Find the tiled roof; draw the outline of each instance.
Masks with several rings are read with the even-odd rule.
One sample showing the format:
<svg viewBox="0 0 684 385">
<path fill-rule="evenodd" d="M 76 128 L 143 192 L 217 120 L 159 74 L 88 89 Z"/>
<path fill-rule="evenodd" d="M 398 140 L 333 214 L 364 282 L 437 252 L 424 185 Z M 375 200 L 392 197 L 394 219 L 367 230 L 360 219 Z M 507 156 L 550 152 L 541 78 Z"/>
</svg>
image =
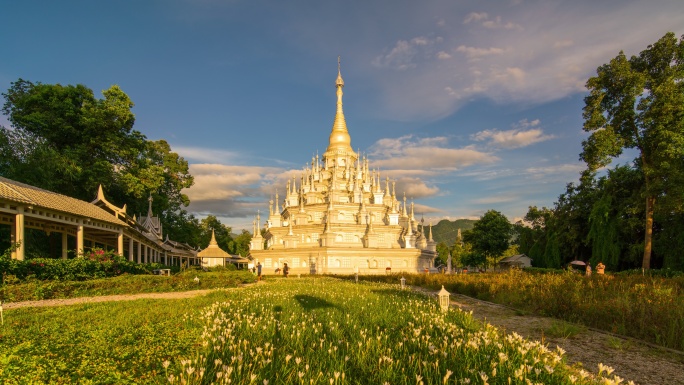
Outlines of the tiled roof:
<svg viewBox="0 0 684 385">
<path fill-rule="evenodd" d="M 4 199 L 19 203 L 31 205 L 65 213 L 94 219 L 121 226 L 126 226 L 126 224 L 117 218 L 101 208 L 93 204 L 84 201 L 18 182 L 6 178 L 0 177 L 0 199 Z"/>
<path fill-rule="evenodd" d="M 230 254 L 226 252 L 217 245 L 209 245 L 208 247 L 201 251 L 196 255 L 199 257 L 207 257 L 222 258 L 231 257 L 231 255 Z"/>
</svg>

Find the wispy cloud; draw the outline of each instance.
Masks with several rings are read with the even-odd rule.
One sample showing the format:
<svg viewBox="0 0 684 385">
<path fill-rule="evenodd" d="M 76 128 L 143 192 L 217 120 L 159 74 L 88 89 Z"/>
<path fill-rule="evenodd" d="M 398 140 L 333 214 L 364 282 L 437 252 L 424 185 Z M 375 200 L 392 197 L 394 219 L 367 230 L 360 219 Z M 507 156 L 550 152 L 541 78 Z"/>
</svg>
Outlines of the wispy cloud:
<svg viewBox="0 0 684 385">
<path fill-rule="evenodd" d="M 407 40 L 400 40 L 387 52 L 377 56 L 372 62 L 372 65 L 379 68 L 389 68 L 397 70 L 405 70 L 417 67 L 417 61 L 423 61 L 430 58 L 431 54 L 431 46 L 442 41 L 441 36 L 433 39 L 421 36 Z"/>
<path fill-rule="evenodd" d="M 511 194 L 509 195 L 498 195 L 488 196 L 472 200 L 471 203 L 481 205 L 488 205 L 502 203 L 513 202 L 521 198 L 515 194 Z"/>
<path fill-rule="evenodd" d="M 530 178 L 537 179 L 547 178 L 551 176 L 561 176 L 561 179 L 566 180 L 571 180 L 577 177 L 579 173 L 580 173 L 586 169 L 586 165 L 579 163 L 575 163 L 573 164 L 568 164 L 552 165 L 540 167 L 531 167 L 526 169 L 525 171 Z M 570 175 L 574 178 L 569 178 Z"/>
<path fill-rule="evenodd" d="M 486 21 L 489 17 L 489 15 L 485 12 L 471 12 L 471 13 L 467 15 L 463 22 L 465 24 L 467 24 L 473 22 Z"/>
<path fill-rule="evenodd" d="M 395 169 L 429 171 L 433 169 L 440 170 L 455 170 L 476 164 L 491 163 L 499 159 L 494 155 L 480 151 L 472 147 L 452 148 L 447 147 L 448 141 L 447 137 L 417 138 L 412 135 L 408 135 L 397 138 L 388 138 L 377 141 L 371 148 L 371 154 L 377 158 L 374 164 L 384 169 L 391 170 Z"/>
<path fill-rule="evenodd" d="M 234 163 L 236 159 L 240 159 L 240 154 L 235 152 L 209 148 L 199 147 L 195 147 L 173 146 L 173 151 L 177 153 L 190 162 L 198 163 L 201 162 L 226 163 L 224 164 Z"/>
<path fill-rule="evenodd" d="M 494 147 L 511 149 L 525 147 L 535 143 L 542 142 L 553 138 L 554 136 L 544 134 L 542 128 L 532 128 L 539 125 L 540 121 L 536 120 L 531 121 L 525 120 L 521 120 L 515 126 L 519 127 L 511 130 L 501 131 L 494 129 L 481 131 L 472 135 L 471 139 L 477 141 L 487 141 L 488 145 Z"/>
<path fill-rule="evenodd" d="M 430 118 L 437 120 L 454 112 L 474 98 L 487 98 L 499 103 L 541 104 L 585 91 L 586 80 L 595 73 L 597 67 L 606 62 L 623 50 L 629 55 L 635 54 L 658 39 L 668 30 L 683 31 L 684 23 L 678 12 L 669 12 L 635 1 L 627 1 L 622 7 L 606 7 L 587 3 L 569 8 L 559 3 L 533 5 L 524 2 L 508 8 L 500 16 L 494 5 L 482 5 L 482 9 L 461 13 L 460 23 L 443 22 L 441 27 L 433 24 L 433 30 L 423 28 L 418 36 L 432 36 L 438 34 L 442 40 L 419 46 L 410 39 L 390 40 L 383 53 L 374 55 L 375 68 L 411 69 L 411 80 L 395 72 L 372 73 L 382 90 L 385 104 L 382 112 L 389 117 L 406 121 Z M 563 14 L 551 23 L 552 15 Z M 648 22 L 650 18 L 657 19 L 658 23 Z M 466 7 L 453 6 L 464 12 Z M 445 10 L 452 8 L 442 3 Z"/>
<path fill-rule="evenodd" d="M 484 56 L 496 55 L 500 55 L 504 53 L 504 49 L 494 47 L 486 48 L 482 48 L 470 47 L 463 45 L 461 45 L 456 48 L 457 53 L 458 52 L 464 53 L 469 59 L 473 60 L 477 60 Z"/>
</svg>

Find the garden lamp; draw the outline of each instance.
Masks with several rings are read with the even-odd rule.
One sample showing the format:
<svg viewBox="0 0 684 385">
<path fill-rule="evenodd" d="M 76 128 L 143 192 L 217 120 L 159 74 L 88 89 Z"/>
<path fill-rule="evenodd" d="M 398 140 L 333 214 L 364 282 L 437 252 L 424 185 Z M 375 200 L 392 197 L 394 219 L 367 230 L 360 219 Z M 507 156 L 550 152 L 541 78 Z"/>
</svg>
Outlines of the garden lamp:
<svg viewBox="0 0 684 385">
<path fill-rule="evenodd" d="M 444 286 L 442 284 L 442 288 L 438 295 L 440 309 L 444 312 L 448 310 L 449 309 L 449 305 L 450 299 L 449 301 L 450 294 L 449 292 L 445 290 Z"/>
<path fill-rule="evenodd" d="M 403 277 L 400 279 L 401 287 L 402 290 L 405 289 L 405 285 L 406 279 Z"/>
</svg>

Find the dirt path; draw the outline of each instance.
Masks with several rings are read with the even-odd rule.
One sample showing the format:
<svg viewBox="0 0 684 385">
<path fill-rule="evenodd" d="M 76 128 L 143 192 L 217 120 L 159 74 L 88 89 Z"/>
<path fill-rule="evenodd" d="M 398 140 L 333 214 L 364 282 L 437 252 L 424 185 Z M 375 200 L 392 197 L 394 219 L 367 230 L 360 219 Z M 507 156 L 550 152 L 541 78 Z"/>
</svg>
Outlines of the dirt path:
<svg viewBox="0 0 684 385">
<path fill-rule="evenodd" d="M 1 306 L 5 310 L 28 307 L 45 307 L 62 306 L 86 303 L 92 303 L 116 301 L 129 301 L 141 299 L 179 299 L 190 298 L 207 294 L 213 291 L 222 290 L 231 290 L 237 288 L 222 288 L 218 289 L 207 289 L 179 292 L 147 293 L 136 294 L 118 295 L 99 296 L 91 297 L 81 297 L 65 299 L 55 299 L 32 301 L 27 301 L 11 303 L 6 303 Z M 252 284 L 238 286 L 244 287 Z"/>
<path fill-rule="evenodd" d="M 579 333 L 567 339 L 549 336 L 546 332 L 557 320 L 550 318 L 531 315 L 522 315 L 514 309 L 465 296 L 453 294 L 451 304 L 467 311 L 473 311 L 473 316 L 505 330 L 508 334 L 514 331 L 528 339 L 543 340 L 552 348 L 559 346 L 566 351 L 566 356 L 569 364 L 581 363 L 585 369 L 595 373 L 599 363 L 613 367 L 617 375 L 627 380 L 631 380 L 642 385 L 663 385 L 684 384 L 684 353 L 647 344 L 642 341 L 622 337 L 592 329 L 582 327 Z"/>
<path fill-rule="evenodd" d="M 566 351 L 568 364 L 582 363 L 583 368 L 595 373 L 599 363 L 613 367 L 617 375 L 628 380 L 632 380 L 641 385 L 663 385 L 684 384 L 684 353 L 662 348 L 636 340 L 613 335 L 596 330 L 584 328 L 576 335 L 567 339 L 548 336 L 547 331 L 557 319 L 528 315 L 522 315 L 514 309 L 465 296 L 456 294 L 452 296 L 452 306 L 457 306 L 466 311 L 473 311 L 473 316 L 505 330 L 509 333 L 514 331 L 528 339 L 543 340 L 552 348 L 559 346 Z M 223 289 L 207 289 L 182 292 L 154 293 L 61 299 L 7 303 L 2 306 L 6 310 L 27 307 L 43 307 L 114 301 L 127 301 L 141 299 L 179 299 L 205 295 L 210 292 Z M 413 288 L 430 295 L 435 293 Z"/>
</svg>

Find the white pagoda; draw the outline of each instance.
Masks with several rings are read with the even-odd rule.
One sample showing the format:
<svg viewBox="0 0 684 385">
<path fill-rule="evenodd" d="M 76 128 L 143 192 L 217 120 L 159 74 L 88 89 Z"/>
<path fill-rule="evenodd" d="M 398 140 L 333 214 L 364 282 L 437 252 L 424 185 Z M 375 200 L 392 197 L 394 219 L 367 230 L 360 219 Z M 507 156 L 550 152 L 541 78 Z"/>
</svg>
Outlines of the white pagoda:
<svg viewBox="0 0 684 385">
<path fill-rule="evenodd" d="M 250 246 L 250 258 L 261 263 L 267 274 L 288 264 L 291 274 L 381 274 L 401 272 L 422 272 L 431 267 L 436 256 L 436 243 L 432 240 L 431 227 L 427 238 L 415 217 L 413 203 L 407 204 L 405 194 L 401 201 L 396 197 L 395 184 L 386 177 L 383 186 L 379 171 L 370 168 L 368 159 L 354 152 L 342 109 L 343 81 L 338 63 L 338 75 L 336 81 L 337 109 L 327 149 L 320 159 L 317 154 L 302 172 L 301 177 L 288 180 L 283 201 L 275 191 L 275 201 L 270 200 L 268 217 L 265 222 L 262 236 L 260 215 L 254 223 L 253 236 Z"/>
</svg>

